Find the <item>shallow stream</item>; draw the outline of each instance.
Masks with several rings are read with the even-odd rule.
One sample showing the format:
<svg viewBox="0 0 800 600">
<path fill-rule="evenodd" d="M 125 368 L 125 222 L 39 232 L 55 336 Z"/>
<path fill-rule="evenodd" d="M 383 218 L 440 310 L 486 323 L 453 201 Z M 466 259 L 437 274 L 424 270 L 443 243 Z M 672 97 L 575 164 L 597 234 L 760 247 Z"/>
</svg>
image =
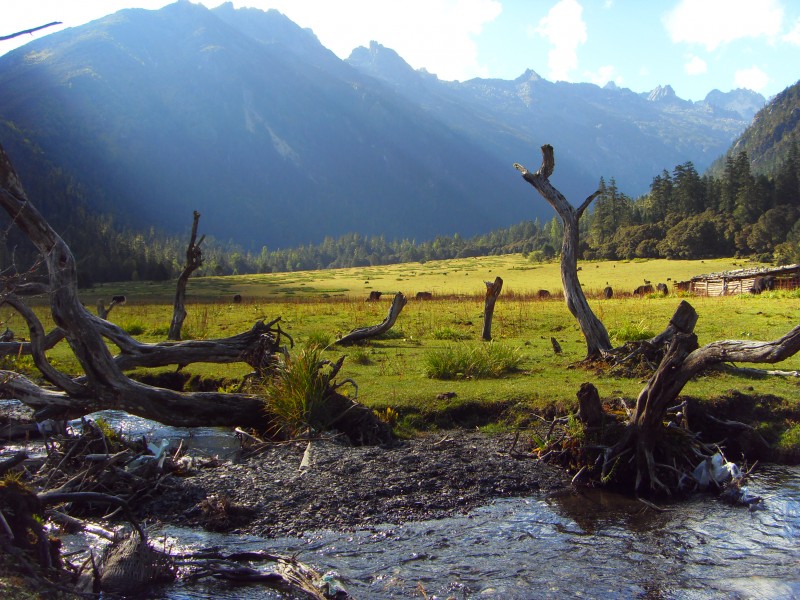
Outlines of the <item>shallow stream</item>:
<svg viewBox="0 0 800 600">
<path fill-rule="evenodd" d="M 180 550 L 217 545 L 230 550 L 261 549 L 291 554 L 323 571 L 334 571 L 353 597 L 375 599 L 422 598 L 418 585 L 436 597 L 517 599 L 565 597 L 604 598 L 800 598 L 800 468 L 763 467 L 753 479 L 749 490 L 765 498 L 764 507 L 755 511 L 726 505 L 713 498 L 699 497 L 658 512 L 623 497 L 603 492 L 567 493 L 547 498 L 502 500 L 473 512 L 471 516 L 373 529 L 352 534 L 327 531 L 307 533 L 304 538 L 262 539 L 171 528 L 162 531 Z M 168 591 L 168 598 L 243 598 L 242 589 L 175 587 Z M 246 591 L 247 598 L 274 598 L 275 594 L 253 586 Z"/>
<path fill-rule="evenodd" d="M 761 466 L 751 478 L 748 491 L 764 498 L 761 508 L 731 507 L 712 497 L 700 495 L 659 512 L 636 501 L 604 491 L 566 492 L 546 497 L 499 500 L 464 517 L 366 529 L 358 532 L 309 531 L 301 538 L 268 539 L 171 527 L 151 532 L 151 539 L 166 540 L 174 552 L 183 553 L 214 546 L 227 551 L 260 550 L 297 555 L 297 559 L 322 571 L 332 571 L 355 599 L 423 598 L 422 588 L 430 598 L 482 599 L 585 598 L 800 598 L 800 467 Z M 206 598 L 283 598 L 262 586 L 233 587 L 214 582 L 189 584 L 179 583 L 158 592 L 155 597 L 175 599 Z M 229 435 L 216 430 L 193 431 L 193 443 L 210 442 L 202 451 L 224 454 L 235 446 Z M 113 425 L 135 435 L 147 424 L 122 415 L 104 415 Z M 146 433 L 151 437 L 181 437 L 186 432 L 164 428 Z"/>
</svg>

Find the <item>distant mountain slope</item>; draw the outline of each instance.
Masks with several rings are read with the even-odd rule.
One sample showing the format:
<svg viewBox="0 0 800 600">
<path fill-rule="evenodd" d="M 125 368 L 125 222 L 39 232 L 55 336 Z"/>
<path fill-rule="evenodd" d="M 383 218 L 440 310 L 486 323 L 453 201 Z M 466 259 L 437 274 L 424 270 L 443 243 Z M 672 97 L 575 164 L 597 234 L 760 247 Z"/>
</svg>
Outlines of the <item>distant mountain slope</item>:
<svg viewBox="0 0 800 600">
<path fill-rule="evenodd" d="M 724 157 L 714 163 L 709 172 L 718 176 L 722 174 L 726 157 L 743 151 L 747 153 L 753 172 L 763 174 L 774 175 L 788 157 L 790 146 L 793 141 L 800 143 L 800 81 L 799 81 L 776 96 L 762 109 L 756 114 L 752 122 L 732 145 Z"/>
<path fill-rule="evenodd" d="M 441 81 L 423 71 L 415 71 L 393 51 L 373 42 L 369 47 L 355 49 L 347 61 L 364 72 L 384 81 L 452 127 L 468 133 L 504 155 L 531 156 L 542 143 L 551 143 L 556 149 L 556 158 L 571 165 L 564 186 L 575 197 L 585 194 L 600 177 L 614 177 L 625 192 L 632 195 L 645 193 L 655 174 L 691 159 L 700 171 L 726 151 L 734 138 L 748 123 L 757 109 L 751 105 L 749 112 L 741 101 L 741 113 L 731 109 L 732 97 L 724 94 L 715 101 L 695 103 L 678 98 L 670 86 L 659 87 L 647 94 L 639 94 L 610 85 L 603 88 L 590 84 L 552 83 L 530 70 L 515 80 L 476 79 L 462 83 Z M 763 106 L 764 97 L 749 91 L 754 106 Z M 570 187 L 576 176 L 581 185 Z"/>
<path fill-rule="evenodd" d="M 182 0 L 157 11 L 132 9 L 34 41 L 0 58 L 0 120 L 2 139 L 24 180 L 41 180 L 57 166 L 80 188 L 87 203 L 137 227 L 156 225 L 170 232 L 187 230 L 194 208 L 202 213 L 201 229 L 218 238 L 234 240 L 248 247 L 288 247 L 349 233 L 428 239 L 440 234 L 472 235 L 534 218 L 550 219 L 552 211 L 510 166 L 516 161 L 536 169 L 542 143 L 555 145 L 557 165 L 553 182 L 576 204 L 593 191 L 600 177 L 615 177 L 621 189 L 633 195 L 644 192 L 655 174 L 690 159 L 701 169 L 721 154 L 747 123 L 737 112 L 660 95 L 650 101 L 628 90 L 545 81 L 530 71 L 514 81 L 482 80 L 443 82 L 425 72 L 413 70 L 394 52 L 376 45 L 355 51 L 348 61 L 341 61 L 313 35 L 274 10 L 234 9 L 230 2 L 212 10 Z M 60 198 L 58 186 L 36 185 L 37 193 Z"/>
</svg>

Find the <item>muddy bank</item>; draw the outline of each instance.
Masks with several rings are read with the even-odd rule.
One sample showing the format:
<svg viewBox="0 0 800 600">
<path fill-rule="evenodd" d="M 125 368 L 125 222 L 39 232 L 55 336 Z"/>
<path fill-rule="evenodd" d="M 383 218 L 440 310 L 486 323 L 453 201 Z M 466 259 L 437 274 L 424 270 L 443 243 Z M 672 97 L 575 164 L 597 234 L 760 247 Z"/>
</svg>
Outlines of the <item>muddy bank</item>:
<svg viewBox="0 0 800 600">
<path fill-rule="evenodd" d="M 453 430 L 399 442 L 393 447 L 349 447 L 327 439 L 313 442 L 308 468 L 300 468 L 307 444 L 296 443 L 272 446 L 258 455 L 239 462 L 197 469 L 188 477 L 172 477 L 158 496 L 138 509 L 143 516 L 170 523 L 268 536 L 301 535 L 304 530 L 331 528 L 340 530 L 465 514 L 472 508 L 490 503 L 494 498 L 530 495 L 552 491 L 568 484 L 564 471 L 531 459 L 513 457 L 528 452 L 527 443 L 522 435 L 513 452 L 514 435 L 486 435 L 475 431 Z"/>
</svg>

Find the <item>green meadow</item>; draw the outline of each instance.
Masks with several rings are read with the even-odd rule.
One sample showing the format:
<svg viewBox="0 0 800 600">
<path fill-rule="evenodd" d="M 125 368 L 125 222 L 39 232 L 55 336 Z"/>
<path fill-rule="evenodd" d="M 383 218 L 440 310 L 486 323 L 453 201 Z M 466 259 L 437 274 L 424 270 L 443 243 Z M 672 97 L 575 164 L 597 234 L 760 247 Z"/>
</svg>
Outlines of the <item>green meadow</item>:
<svg viewBox="0 0 800 600">
<path fill-rule="evenodd" d="M 504 281 L 503 295 L 529 295 L 541 289 L 556 293 L 561 290 L 559 264 L 555 262 L 539 264 L 529 262 L 519 254 L 393 265 L 271 274 L 192 278 L 186 297 L 198 302 L 226 302 L 236 293 L 253 302 L 261 300 L 364 299 L 373 291 L 379 291 L 386 295 L 402 292 L 410 298 L 420 291 L 429 291 L 438 296 L 484 295 L 484 281 L 490 281 L 500 275 Z M 687 280 L 695 275 L 747 267 L 746 261 L 731 259 L 714 259 L 705 261 L 653 260 L 613 261 L 588 261 L 579 263 L 581 281 L 588 295 L 598 293 L 608 284 L 617 292 L 629 293 L 646 280 L 670 284 L 675 281 Z M 93 305 L 98 297 L 108 299 L 111 295 L 124 294 L 132 301 L 159 303 L 170 300 L 174 292 L 175 282 L 126 282 L 122 284 L 104 284 L 86 293 L 87 302 Z"/>
<path fill-rule="evenodd" d="M 517 255 L 374 267 L 277 274 L 194 278 L 189 281 L 184 338 L 207 339 L 232 335 L 250 328 L 255 321 L 281 317 L 281 325 L 299 347 L 312 342 L 325 347 L 324 355 L 332 359 L 347 356 L 340 377 L 355 379 L 359 401 L 379 411 L 391 407 L 409 428 L 522 422 L 533 412 L 545 414 L 573 409 L 580 384 L 593 381 L 604 399 L 635 399 L 646 380 L 590 371 L 578 366 L 586 351 L 582 334 L 562 299 L 559 263 L 533 264 Z M 670 284 L 703 274 L 748 266 L 737 260 L 652 261 L 582 262 L 579 276 L 595 313 L 605 323 L 615 346 L 629 340 L 649 338 L 663 330 L 682 298 L 688 300 L 700 314 L 696 332 L 701 344 L 723 339 L 774 340 L 796 326 L 800 315 L 800 295 L 796 291 L 714 298 L 652 295 L 640 299 L 629 294 L 645 280 Z M 92 310 L 99 298 L 108 301 L 112 295 L 126 294 L 128 303 L 114 308 L 109 318 L 143 342 L 164 341 L 170 320 L 175 283 L 129 282 L 95 287 L 82 293 L 82 301 Z M 753 394 L 773 394 L 794 402 L 800 398 L 799 379 L 791 377 L 758 378 L 711 372 L 687 385 L 683 394 L 711 399 L 735 390 Z M 472 375 L 466 368 L 442 380 L 428 376 L 434 362 L 447 352 L 486 353 L 488 345 L 512 358 L 513 369 L 495 376 Z M 386 317 L 392 295 L 401 290 L 409 299 L 395 326 L 383 337 L 360 346 L 338 347 L 334 340 L 355 328 L 377 324 Z M 192 365 L 185 369 L 196 381 L 224 388 L 249 371 L 246 365 Z M 501 276 L 505 285 L 495 307 L 491 344 L 482 341 L 484 282 Z M 51 350 L 51 359 L 67 370 L 79 369 L 64 343 Z M 6 309 L 2 316 L 14 330 L 24 330 L 22 320 Z M 771 368 L 800 371 L 800 355 Z M 608 284 L 615 289 L 615 297 L 607 301 L 598 292 Z M 384 292 L 379 302 L 364 302 L 370 291 Z M 432 291 L 434 300 L 415 300 L 417 291 Z M 553 297 L 539 300 L 536 291 L 546 288 Z M 556 338 L 564 352 L 554 353 L 550 338 Z M 43 306 L 39 308 L 47 327 L 52 326 Z M 242 303 L 233 303 L 233 294 L 242 294 Z M 353 396 L 356 388 L 344 387 Z M 455 396 L 436 398 L 448 392 Z"/>
</svg>

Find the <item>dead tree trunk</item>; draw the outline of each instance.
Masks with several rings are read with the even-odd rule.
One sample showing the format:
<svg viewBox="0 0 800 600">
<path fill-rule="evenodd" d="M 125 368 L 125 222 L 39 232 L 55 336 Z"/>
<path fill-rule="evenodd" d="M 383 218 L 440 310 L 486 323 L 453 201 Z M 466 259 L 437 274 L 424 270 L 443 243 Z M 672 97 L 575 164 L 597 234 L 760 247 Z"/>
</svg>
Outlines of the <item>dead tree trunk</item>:
<svg viewBox="0 0 800 600">
<path fill-rule="evenodd" d="M 403 308 L 408 301 L 400 291 L 394 297 L 387 316 L 382 323 L 372 326 L 356 329 L 336 341 L 336 344 L 345 345 L 356 343 L 376 336 L 386 332 L 394 325 Z"/>
<path fill-rule="evenodd" d="M 595 358 L 612 348 L 608 332 L 603 324 L 592 311 L 584 294 L 577 276 L 577 257 L 579 241 L 578 220 L 600 191 L 595 191 L 576 210 L 548 180 L 554 169 L 554 155 L 552 146 L 546 145 L 541 148 L 543 161 L 537 173 L 530 173 L 524 166 L 514 163 L 515 168 L 521 172 L 524 179 L 533 186 L 556 211 L 562 221 L 564 228 L 561 261 L 561 277 L 568 309 L 577 319 L 587 344 L 587 358 Z"/>
<path fill-rule="evenodd" d="M 494 309 L 496 301 L 500 294 L 503 284 L 503 280 L 498 275 L 494 282 L 485 282 L 486 288 L 484 315 L 484 321 L 482 337 L 484 341 L 492 341 L 491 331 Z"/>
<path fill-rule="evenodd" d="M 668 408 L 676 404 L 678 395 L 691 379 L 710 367 L 725 362 L 774 363 L 787 359 L 800 351 L 800 324 L 779 339 L 771 342 L 725 340 L 713 342 L 698 349 L 696 336 L 692 333 L 676 333 L 659 367 L 639 395 L 636 406 L 626 426 L 625 432 L 606 456 L 604 471 L 610 470 L 613 463 L 632 452 L 635 459 L 635 488 L 637 492 L 669 492 L 677 487 L 676 467 L 689 466 L 698 460 L 696 455 L 691 453 L 685 466 L 675 462 L 676 457 L 666 455 L 670 445 L 663 443 L 672 429 L 664 426 L 665 416 Z M 673 484 L 665 483 L 668 477 Z"/>
<path fill-rule="evenodd" d="M 174 304 L 173 315 L 168 334 L 168 340 L 180 340 L 182 327 L 184 321 L 187 314 L 185 307 L 185 296 L 188 280 L 192 273 L 202 265 L 202 253 L 200 248 L 205 236 L 202 236 L 199 241 L 196 241 L 200 213 L 195 210 L 193 214 L 193 222 L 190 239 L 186 253 L 186 264 L 178 279 Z"/>
<path fill-rule="evenodd" d="M 51 366 L 44 355 L 45 337 L 40 324 L 31 311 L 26 317 L 31 331 L 31 350 L 46 379 L 61 391 L 44 389 L 15 373 L 0 372 L 0 395 L 17 398 L 36 407 L 55 406 L 72 415 L 83 415 L 96 410 L 114 408 L 176 426 L 258 424 L 266 419 L 261 399 L 251 395 L 208 392 L 184 393 L 144 385 L 125 376 L 106 343 L 108 338 L 126 354 L 144 357 L 149 355 L 148 347 L 132 339 L 119 328 L 87 311 L 78 299 L 76 264 L 70 249 L 30 202 L 4 149 L 0 145 L 0 205 L 40 252 L 48 271 L 48 289 L 51 311 L 55 324 L 62 332 L 85 373 L 81 378 L 71 378 Z M 168 358 L 171 364 L 185 365 L 201 354 L 207 362 L 215 362 L 214 357 L 220 353 L 229 356 L 230 340 L 245 341 L 237 337 L 226 340 L 197 341 L 192 343 L 191 351 L 179 345 L 155 348 L 162 362 Z M 264 336 L 274 333 L 260 329 L 249 349 L 277 350 L 278 336 L 263 347 Z M 14 302 L 15 285 L 9 282 L 1 292 L 4 300 Z"/>
</svg>

